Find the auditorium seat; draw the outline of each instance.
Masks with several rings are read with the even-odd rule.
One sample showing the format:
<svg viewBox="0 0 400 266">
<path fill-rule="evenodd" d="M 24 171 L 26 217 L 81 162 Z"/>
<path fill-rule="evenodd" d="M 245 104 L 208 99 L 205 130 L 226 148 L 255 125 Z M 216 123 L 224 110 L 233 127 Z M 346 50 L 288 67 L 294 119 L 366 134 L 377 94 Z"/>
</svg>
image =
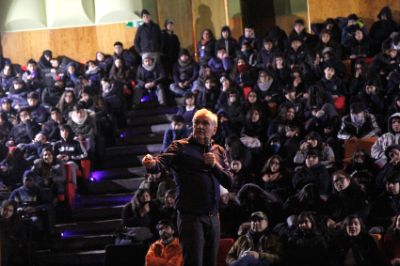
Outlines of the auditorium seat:
<svg viewBox="0 0 400 266">
<path fill-rule="evenodd" d="M 217 266 L 226 266 L 225 260 L 228 253 L 230 249 L 234 243 L 234 239 L 232 238 L 223 238 L 225 239 L 220 239 L 218 254 L 217 259 Z"/>
</svg>

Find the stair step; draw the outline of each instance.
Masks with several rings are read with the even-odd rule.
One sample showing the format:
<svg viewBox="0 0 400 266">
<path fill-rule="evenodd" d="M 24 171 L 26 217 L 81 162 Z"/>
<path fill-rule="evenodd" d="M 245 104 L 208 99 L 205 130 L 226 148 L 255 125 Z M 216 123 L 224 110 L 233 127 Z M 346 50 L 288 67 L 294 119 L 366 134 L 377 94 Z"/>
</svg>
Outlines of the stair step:
<svg viewBox="0 0 400 266">
<path fill-rule="evenodd" d="M 162 144 L 151 144 L 147 145 L 132 145 L 120 146 L 110 147 L 106 148 L 106 158 L 112 157 L 117 156 L 115 157 L 120 157 L 126 155 L 138 155 L 150 153 L 159 153 L 162 147 Z"/>
<path fill-rule="evenodd" d="M 36 265 L 51 266 L 70 266 L 74 265 L 87 266 L 98 266 L 104 264 L 105 256 L 105 249 L 100 249 L 96 250 L 83 251 L 71 252 L 56 252 L 48 250 L 39 252 L 36 253 Z"/>
<path fill-rule="evenodd" d="M 120 168 L 141 167 L 142 165 L 142 160 L 145 155 L 144 154 L 140 155 L 136 155 L 120 157 L 113 157 L 109 158 L 104 162 L 102 166 L 107 169 L 118 168 Z"/>
<path fill-rule="evenodd" d="M 162 133 L 167 129 L 170 127 L 170 123 L 159 123 L 161 124 L 157 124 L 142 126 L 134 126 L 121 129 L 118 132 L 118 136 L 119 138 L 123 138 L 137 136 L 145 134 L 156 133 Z"/>
<path fill-rule="evenodd" d="M 172 120 L 170 120 L 173 115 L 171 114 L 159 114 L 161 115 L 147 116 L 141 117 L 137 117 L 127 118 L 127 125 L 130 126 L 138 126 L 149 125 L 167 123 L 171 121 Z"/>
<path fill-rule="evenodd" d="M 131 110 L 127 112 L 127 116 L 130 117 L 134 117 L 151 116 L 163 114 L 175 114 L 178 110 L 178 108 L 176 107 L 172 107 L 166 106 L 168 107 L 162 107 L 160 106 L 156 108 L 150 108 L 152 109 L 147 108 Z"/>
<path fill-rule="evenodd" d="M 79 208 L 72 210 L 71 215 L 71 220 L 74 221 L 92 221 L 108 219 L 117 219 L 121 218 L 122 209 L 124 205 L 125 204 L 120 204 L 122 205 L 110 206 L 101 206 L 95 207 Z"/>
<path fill-rule="evenodd" d="M 111 179 L 109 179 L 98 181 L 89 182 L 88 187 L 88 192 L 94 194 L 114 193 L 131 192 L 133 193 L 136 189 L 137 190 L 140 184 L 143 180 L 143 178 L 140 178 L 136 177 L 134 178 Z"/>
<path fill-rule="evenodd" d="M 129 145 L 150 144 L 154 144 L 161 143 L 163 142 L 163 138 L 164 132 L 159 132 L 161 133 L 147 133 L 140 135 L 135 135 L 131 136 L 127 135 L 123 135 L 125 133 L 121 133 L 121 134 L 119 138 L 117 138 L 115 144 L 118 145 Z"/>
<path fill-rule="evenodd" d="M 91 181 L 101 181 L 115 179 L 129 178 L 138 177 L 142 177 L 144 176 L 146 172 L 144 168 L 145 167 L 139 166 L 138 167 L 120 168 L 101 170 L 92 171 L 91 174 Z"/>
<path fill-rule="evenodd" d="M 106 192 L 110 194 L 98 194 L 84 195 L 80 196 L 79 204 L 79 208 L 87 208 L 99 206 L 105 206 L 103 207 L 110 206 L 123 205 L 130 201 L 134 193 L 134 192 L 129 191 L 128 193 L 116 193 Z"/>
<path fill-rule="evenodd" d="M 61 238 L 68 237 L 83 235 L 96 234 L 114 233 L 121 225 L 121 219 L 112 219 L 110 220 L 88 221 L 68 223 L 62 224 L 56 224 L 55 227 L 56 232 L 59 234 Z"/>
<path fill-rule="evenodd" d="M 106 245 L 113 244 L 114 238 L 114 234 L 100 234 L 102 235 L 96 234 L 98 235 L 85 235 L 66 237 L 65 236 L 57 240 L 52 243 L 52 250 L 57 251 L 63 251 L 67 250 L 72 251 L 79 251 L 99 249 L 104 249 Z"/>
</svg>

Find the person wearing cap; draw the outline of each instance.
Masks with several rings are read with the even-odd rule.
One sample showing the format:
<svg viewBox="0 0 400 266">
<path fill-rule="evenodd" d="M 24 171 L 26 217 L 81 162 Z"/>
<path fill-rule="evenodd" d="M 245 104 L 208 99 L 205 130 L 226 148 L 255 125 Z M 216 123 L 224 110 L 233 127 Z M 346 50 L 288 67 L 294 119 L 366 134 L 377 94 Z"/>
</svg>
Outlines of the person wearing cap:
<svg viewBox="0 0 400 266">
<path fill-rule="evenodd" d="M 168 265 L 175 266 L 181 266 L 183 262 L 182 250 L 179 243 L 179 239 L 174 236 L 176 232 L 175 227 L 170 220 L 165 219 L 159 221 L 156 227 L 160 236 L 160 239 L 156 241 L 150 246 L 146 255 L 145 262 L 145 266 L 164 266 Z"/>
<path fill-rule="evenodd" d="M 270 232 L 268 226 L 269 224 L 267 215 L 261 211 L 258 211 L 251 214 L 250 221 L 250 229 L 246 234 L 239 237 L 235 242 L 229 251 L 225 261 L 228 266 L 265 266 L 276 265 L 280 262 L 281 244 L 277 235 Z"/>
<path fill-rule="evenodd" d="M 134 47 L 137 52 L 141 55 L 145 53 L 150 53 L 157 54 L 156 56 L 158 57 L 158 53 L 161 51 L 161 30 L 158 24 L 154 23 L 148 10 L 144 9 L 141 12 L 141 16 L 143 23 L 137 30 L 135 35 L 134 42 Z"/>
<path fill-rule="evenodd" d="M 392 44 L 392 39 L 388 39 L 382 43 L 381 46 L 381 51 L 375 56 L 373 61 L 371 65 L 370 66 L 370 73 L 374 73 L 379 74 L 380 77 L 386 78 L 390 72 L 394 71 L 398 66 L 398 59 L 399 51 L 394 48 Z"/>
<path fill-rule="evenodd" d="M 331 183 L 329 174 L 325 166 L 320 163 L 320 158 L 321 156 L 319 151 L 315 149 L 310 149 L 307 153 L 304 165 L 297 168 L 292 180 L 293 188 L 297 191 L 301 190 L 304 186 L 311 183 L 315 185 L 318 189 L 320 196 L 327 197 L 331 192 Z"/>
<path fill-rule="evenodd" d="M 217 131 L 218 119 L 215 114 L 206 109 L 201 109 L 194 114 L 192 135 L 187 138 L 175 141 L 168 147 L 165 153 L 155 156 L 148 154 L 143 158 L 142 163 L 149 173 L 156 173 L 165 170 L 172 170 L 177 184 L 176 205 L 178 212 L 178 227 L 183 253 L 184 266 L 215 266 L 220 237 L 220 222 L 217 214 L 219 203 L 219 184 L 229 189 L 232 183 L 231 174 L 228 167 L 225 153 L 223 148 L 213 142 L 212 138 Z"/>
<path fill-rule="evenodd" d="M 178 115 L 173 115 L 171 119 L 171 127 L 167 129 L 164 133 L 162 148 L 161 152 L 165 152 L 166 150 L 173 141 L 176 140 L 182 139 L 188 137 L 190 133 L 186 125 L 182 116 Z"/>
<path fill-rule="evenodd" d="M 164 28 L 161 32 L 161 61 L 165 69 L 168 76 L 172 75 L 173 66 L 177 61 L 179 57 L 180 47 L 181 49 L 180 42 L 178 36 L 174 32 L 174 21 L 170 18 L 165 19 Z"/>
<path fill-rule="evenodd" d="M 376 137 L 381 131 L 377 123 L 375 116 L 367 111 L 363 103 L 357 102 L 353 102 L 350 107 L 350 114 L 343 117 L 341 122 L 341 126 L 337 136 L 338 138 L 343 140 L 354 139 L 359 139 L 363 138 Z"/>
<path fill-rule="evenodd" d="M 136 77 L 137 86 L 135 87 L 133 95 L 133 103 L 135 107 L 143 101 L 142 97 L 146 95 L 150 97 L 149 95 L 155 94 L 160 105 L 166 105 L 166 98 L 163 83 L 166 77 L 164 70 L 161 64 L 156 59 L 152 53 L 144 53 L 142 56 L 142 63 L 137 70 Z"/>
<path fill-rule="evenodd" d="M 217 40 L 215 44 L 215 50 L 217 51 L 222 48 L 224 48 L 226 52 L 231 59 L 234 59 L 239 48 L 237 40 L 232 37 L 231 34 L 231 29 L 227 26 L 223 26 L 221 29 L 221 35 L 220 39 Z"/>
<path fill-rule="evenodd" d="M 326 214 L 328 218 L 332 220 L 328 222 L 334 227 L 339 227 L 344 219 L 351 214 L 356 214 L 365 219 L 367 218 L 370 210 L 370 204 L 368 200 L 368 196 L 364 190 L 362 190 L 360 186 L 352 180 L 349 174 L 342 170 L 338 170 L 332 174 L 332 185 L 335 191 L 329 197 L 326 203 Z"/>
<path fill-rule="evenodd" d="M 170 85 L 169 89 L 177 96 L 184 96 L 186 93 L 191 91 L 193 83 L 198 77 L 199 67 L 197 63 L 193 59 L 187 49 L 181 49 L 179 53 L 178 59 L 173 67 L 173 71 L 172 75 L 174 82 Z"/>
</svg>

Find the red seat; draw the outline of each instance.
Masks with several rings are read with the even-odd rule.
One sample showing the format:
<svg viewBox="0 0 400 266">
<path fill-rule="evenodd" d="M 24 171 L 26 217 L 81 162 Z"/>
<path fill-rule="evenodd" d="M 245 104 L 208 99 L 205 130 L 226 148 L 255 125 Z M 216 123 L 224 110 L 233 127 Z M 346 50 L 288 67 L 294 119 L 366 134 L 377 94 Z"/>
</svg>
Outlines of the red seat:
<svg viewBox="0 0 400 266">
<path fill-rule="evenodd" d="M 81 166 L 82 170 L 80 169 L 77 170 L 77 177 L 81 177 L 85 180 L 83 181 L 88 181 L 90 176 L 91 168 L 91 161 L 87 159 L 83 159 L 82 161 L 81 159 Z"/>
<path fill-rule="evenodd" d="M 219 246 L 218 254 L 217 259 L 217 266 L 226 266 L 225 260 L 228 253 L 230 249 L 234 243 L 234 239 L 232 238 L 223 238 L 225 239 L 220 239 Z"/>
<path fill-rule="evenodd" d="M 75 204 L 76 192 L 76 187 L 73 181 L 72 168 L 73 167 L 69 164 L 64 164 L 65 169 L 66 173 L 66 182 L 65 197 L 67 201 L 68 205 L 71 209 L 74 208 Z"/>
</svg>

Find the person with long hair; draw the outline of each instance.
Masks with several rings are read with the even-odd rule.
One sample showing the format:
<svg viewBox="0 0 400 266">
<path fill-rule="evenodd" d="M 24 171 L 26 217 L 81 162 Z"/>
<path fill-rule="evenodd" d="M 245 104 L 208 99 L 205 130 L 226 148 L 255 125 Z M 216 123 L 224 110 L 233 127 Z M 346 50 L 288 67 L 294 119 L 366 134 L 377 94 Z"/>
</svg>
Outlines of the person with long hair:
<svg viewBox="0 0 400 266">
<path fill-rule="evenodd" d="M 329 265 L 328 252 L 328 245 L 327 241 L 319 230 L 313 214 L 310 212 L 302 212 L 296 217 L 293 231 L 290 232 L 287 243 L 285 255 L 286 260 L 286 265 L 295 266 L 320 266 Z"/>
<path fill-rule="evenodd" d="M 197 52 L 200 66 L 205 65 L 206 65 L 211 58 L 214 57 L 215 53 L 215 38 L 213 32 L 209 29 L 204 29 L 201 34 L 201 38 L 197 46 Z"/>
<path fill-rule="evenodd" d="M 344 220 L 339 234 L 333 244 L 335 252 L 332 257 L 338 265 L 372 266 L 383 265 L 383 261 L 377 245 L 374 239 L 367 231 L 361 217 L 357 215 L 349 215 Z"/>
<path fill-rule="evenodd" d="M 260 187 L 267 191 L 272 193 L 279 197 L 282 201 L 286 200 L 292 190 L 291 187 L 291 183 L 289 173 L 284 166 L 282 158 L 278 155 L 272 155 L 267 161 L 261 171 L 260 177 L 258 181 Z"/>
<path fill-rule="evenodd" d="M 74 94 L 73 90 L 69 90 L 67 88 L 60 98 L 56 106 L 56 107 L 60 109 L 61 112 L 64 119 L 68 119 L 69 114 L 73 109 L 77 101 L 75 94 Z"/>
<path fill-rule="evenodd" d="M 382 249 L 384 252 L 384 257 L 387 264 L 393 266 L 400 265 L 400 214 L 398 214 L 393 217 L 392 218 L 392 223 L 391 225 L 385 234 L 383 240 L 383 244 Z"/>
</svg>

